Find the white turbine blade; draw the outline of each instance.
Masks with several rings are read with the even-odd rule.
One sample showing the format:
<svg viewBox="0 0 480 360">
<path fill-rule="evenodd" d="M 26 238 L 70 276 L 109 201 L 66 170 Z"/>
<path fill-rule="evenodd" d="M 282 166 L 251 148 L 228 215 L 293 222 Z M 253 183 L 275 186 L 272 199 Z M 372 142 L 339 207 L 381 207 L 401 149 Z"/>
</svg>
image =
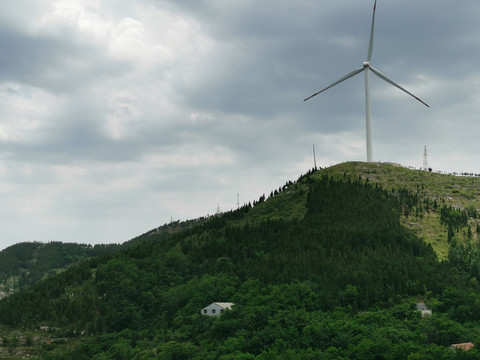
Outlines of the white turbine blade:
<svg viewBox="0 0 480 360">
<path fill-rule="evenodd" d="M 419 98 L 408 91 L 393 81 L 391 80 L 379 71 L 374 68 L 371 66 L 369 66 L 370 70 L 376 74 L 377 76 L 396 87 L 408 94 L 417 100 L 425 105 L 425 106 L 430 107 L 430 106 Z"/>
<path fill-rule="evenodd" d="M 377 0 L 375 0 L 373 11 L 373 13 L 371 29 L 369 44 L 368 52 L 367 57 L 367 61 L 370 62 L 371 60 L 373 49 L 374 31 L 375 16 L 376 6 Z"/>
<path fill-rule="evenodd" d="M 355 70 L 351 72 L 335 82 L 323 89 L 318 92 L 317 92 L 310 96 L 303 100 L 305 101 L 319 94 L 336 85 L 350 78 L 363 71 L 364 70 L 363 66 L 362 68 Z"/>
</svg>

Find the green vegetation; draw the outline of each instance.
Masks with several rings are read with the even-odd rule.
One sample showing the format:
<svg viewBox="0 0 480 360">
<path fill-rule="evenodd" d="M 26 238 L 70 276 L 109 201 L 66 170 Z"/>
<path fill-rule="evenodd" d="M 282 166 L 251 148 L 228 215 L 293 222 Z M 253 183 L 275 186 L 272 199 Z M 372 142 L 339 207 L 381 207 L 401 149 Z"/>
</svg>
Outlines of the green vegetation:
<svg viewBox="0 0 480 360">
<path fill-rule="evenodd" d="M 480 339 L 480 246 L 477 240 L 477 206 L 474 198 L 460 202 L 475 190 L 451 185 L 451 194 L 443 184 L 457 184 L 446 175 L 410 170 L 387 164 L 347 163 L 306 175 L 235 211 L 186 223 L 174 223 L 147 232 L 115 251 L 87 259 L 0 301 L 0 336 L 3 353 L 13 359 L 28 355 L 43 359 L 396 359 L 478 359 L 480 354 L 476 346 L 470 351 L 452 350 L 449 346 L 454 343 L 472 342 L 477 344 Z M 235 302 L 234 307 L 219 317 L 202 316 L 199 310 L 214 301 Z M 415 306 L 421 299 L 434 314 L 424 319 Z"/>
<path fill-rule="evenodd" d="M 52 242 L 45 244 L 37 242 L 27 242 L 14 245 L 7 248 L 0 252 L 0 290 L 4 296 L 28 287 L 33 284 L 46 277 L 55 275 L 69 266 L 80 262 L 86 259 L 98 256 L 118 249 L 119 245 L 92 245 Z"/>
<path fill-rule="evenodd" d="M 469 236 L 468 228 L 470 228 L 470 237 L 476 239 L 480 232 L 479 221 L 477 214 L 480 210 L 480 177 L 467 173 L 460 175 L 444 174 L 428 171 L 407 169 L 397 164 L 379 163 L 347 162 L 326 169 L 319 173 L 327 173 L 334 177 L 341 178 L 346 174 L 354 178 L 361 177 L 364 182 L 377 183 L 383 188 L 393 191 L 404 190 L 416 196 L 416 205 L 409 214 L 402 214 L 401 221 L 407 227 L 415 231 L 418 236 L 432 245 L 440 259 L 446 259 L 448 252 L 448 227 L 441 226 L 439 209 L 444 206 L 467 212 L 467 224 L 450 236 L 454 235 L 461 241 L 467 240 Z"/>
</svg>

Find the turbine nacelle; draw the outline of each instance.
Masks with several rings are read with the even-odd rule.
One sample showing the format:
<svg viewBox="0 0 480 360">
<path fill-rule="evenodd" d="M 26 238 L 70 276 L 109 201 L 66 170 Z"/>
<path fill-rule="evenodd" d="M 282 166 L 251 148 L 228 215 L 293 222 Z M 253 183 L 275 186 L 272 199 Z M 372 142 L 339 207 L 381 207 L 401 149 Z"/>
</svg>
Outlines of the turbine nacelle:
<svg viewBox="0 0 480 360">
<path fill-rule="evenodd" d="M 370 66 L 370 61 L 367 61 L 363 62 L 363 68 L 369 68 Z"/>
</svg>

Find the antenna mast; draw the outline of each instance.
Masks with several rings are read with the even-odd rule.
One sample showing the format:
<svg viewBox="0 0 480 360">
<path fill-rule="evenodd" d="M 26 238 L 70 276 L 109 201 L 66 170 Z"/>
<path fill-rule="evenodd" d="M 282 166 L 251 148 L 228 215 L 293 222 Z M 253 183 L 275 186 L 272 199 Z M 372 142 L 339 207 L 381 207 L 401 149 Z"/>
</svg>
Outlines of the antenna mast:
<svg viewBox="0 0 480 360">
<path fill-rule="evenodd" d="M 424 171 L 427 171 L 428 169 L 428 161 L 427 159 L 428 155 L 426 146 L 424 146 L 423 161 L 423 165 Z"/>
<path fill-rule="evenodd" d="M 317 170 L 316 159 L 315 151 L 315 147 L 313 143 L 313 151 L 314 165 L 314 169 Z"/>
</svg>

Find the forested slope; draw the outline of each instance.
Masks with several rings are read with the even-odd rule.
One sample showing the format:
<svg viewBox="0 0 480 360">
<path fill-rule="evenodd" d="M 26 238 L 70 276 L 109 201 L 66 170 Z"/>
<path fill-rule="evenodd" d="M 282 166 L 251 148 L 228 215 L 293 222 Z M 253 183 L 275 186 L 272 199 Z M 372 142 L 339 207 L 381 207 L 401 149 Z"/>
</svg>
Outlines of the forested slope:
<svg viewBox="0 0 480 360">
<path fill-rule="evenodd" d="M 346 174 L 333 176 L 324 171 L 310 173 L 280 189 L 269 198 L 262 197 L 254 204 L 201 222 L 180 232 L 149 231 L 121 250 L 85 261 L 58 275 L 31 286 L 28 290 L 11 296 L 0 302 L 0 323 L 29 335 L 42 325 L 54 330 L 51 336 L 63 341 L 47 345 L 32 341 L 30 345 L 36 355 L 46 359 L 372 359 L 478 359 L 478 351 L 461 352 L 448 349 L 449 344 L 480 340 L 480 300 L 477 276 L 471 263 L 439 260 L 432 247 L 402 225 L 401 218 L 415 210 L 419 203 L 408 189 L 393 191 L 365 178 Z M 200 310 L 213 301 L 235 302 L 234 308 L 218 318 L 202 317 Z M 423 320 L 414 305 L 421 299 L 433 309 L 434 315 Z M 473 255 L 475 246 L 458 245 L 454 248 Z M 275 214 L 266 212 L 267 208 L 275 208 Z"/>
<path fill-rule="evenodd" d="M 463 242 L 477 239 L 480 234 L 480 217 L 478 213 L 480 209 L 480 175 L 466 172 L 459 174 L 447 174 L 440 172 L 409 169 L 396 164 L 382 163 L 346 162 L 325 169 L 320 172 L 340 179 L 346 174 L 353 178 L 361 177 L 362 181 L 377 184 L 383 188 L 396 193 L 400 196 L 409 196 L 406 200 L 410 205 L 401 215 L 402 224 L 411 229 L 420 237 L 432 245 L 438 256 L 443 260 L 448 256 L 449 242 L 454 236 Z"/>
<path fill-rule="evenodd" d="M 114 251 L 119 248 L 119 245 L 95 245 L 79 244 L 56 242 L 43 243 L 37 242 L 24 242 L 8 247 L 0 252 L 0 287 L 1 297 L 5 296 L 14 292 L 25 288 L 35 283 L 45 277 L 53 275 L 71 265 L 86 259 L 98 256 L 102 254 Z"/>
</svg>

